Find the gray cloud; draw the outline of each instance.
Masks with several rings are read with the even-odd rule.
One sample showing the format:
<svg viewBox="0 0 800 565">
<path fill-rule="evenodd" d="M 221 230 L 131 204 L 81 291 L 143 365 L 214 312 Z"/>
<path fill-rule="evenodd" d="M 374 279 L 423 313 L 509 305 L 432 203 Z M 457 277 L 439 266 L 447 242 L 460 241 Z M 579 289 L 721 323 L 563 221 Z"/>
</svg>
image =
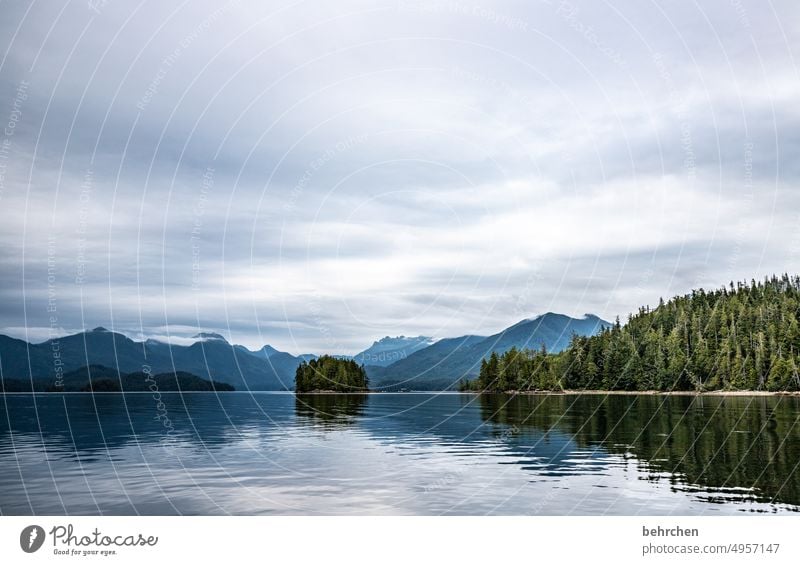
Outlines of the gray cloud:
<svg viewBox="0 0 800 565">
<path fill-rule="evenodd" d="M 50 333 L 103 325 L 134 335 L 184 339 L 199 329 L 215 329 L 250 347 L 268 343 L 293 352 L 356 351 L 387 334 L 447 336 L 491 332 L 543 311 L 624 317 L 639 306 L 700 286 L 800 269 L 799 196 L 798 32 L 786 24 L 800 15 L 794 1 L 771 2 L 769 10 L 754 0 L 698 6 L 551 0 L 490 3 L 450 1 L 246 2 L 182 4 L 93 2 L 66 6 L 6 5 L 0 27 L 0 113 L 3 125 L 13 121 L 0 171 L 0 329 L 43 340 Z"/>
</svg>

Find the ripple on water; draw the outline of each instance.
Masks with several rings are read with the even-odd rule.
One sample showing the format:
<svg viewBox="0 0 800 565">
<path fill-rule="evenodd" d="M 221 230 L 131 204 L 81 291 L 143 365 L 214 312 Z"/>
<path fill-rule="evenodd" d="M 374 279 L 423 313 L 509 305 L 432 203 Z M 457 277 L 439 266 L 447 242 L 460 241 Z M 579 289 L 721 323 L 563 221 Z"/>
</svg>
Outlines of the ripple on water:
<svg viewBox="0 0 800 565">
<path fill-rule="evenodd" d="M 800 430 L 787 404 L 770 406 L 776 414 L 769 434 L 729 433 L 762 429 L 766 412 L 741 402 L 728 402 L 723 410 L 714 410 L 718 399 L 706 398 L 701 425 L 687 420 L 684 398 L 656 404 L 651 397 L 501 398 L 449 395 L 374 395 L 367 397 L 309 399 L 299 406 L 292 395 L 192 395 L 164 395 L 173 428 L 169 433 L 153 418 L 152 399 L 145 395 L 105 395 L 96 404 L 89 395 L 37 397 L 38 420 L 30 397 L 7 396 L 0 415 L 0 491 L 0 513 L 223 514 L 384 514 L 683 514 L 796 511 L 800 502 L 800 483 L 795 465 L 800 458 Z M 636 401 L 638 410 L 627 409 Z"/>
</svg>

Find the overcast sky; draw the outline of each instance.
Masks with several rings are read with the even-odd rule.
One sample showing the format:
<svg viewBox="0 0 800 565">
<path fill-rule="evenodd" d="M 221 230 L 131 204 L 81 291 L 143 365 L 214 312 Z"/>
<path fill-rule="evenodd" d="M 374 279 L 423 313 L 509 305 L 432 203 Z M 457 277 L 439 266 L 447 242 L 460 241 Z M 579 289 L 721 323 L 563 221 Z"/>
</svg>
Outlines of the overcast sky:
<svg viewBox="0 0 800 565">
<path fill-rule="evenodd" d="M 672 295 L 800 268 L 800 2 L 760 0 L 693 2 L 528 0 L 517 2 L 432 1 L 245 2 L 2 2 L 0 28 L 0 332 L 33 340 L 101 325 L 134 336 L 185 338 L 207 329 L 254 348 L 266 343 L 285 351 L 353 353 L 383 335 L 449 336 L 490 333 L 546 311 L 613 318 Z"/>
</svg>

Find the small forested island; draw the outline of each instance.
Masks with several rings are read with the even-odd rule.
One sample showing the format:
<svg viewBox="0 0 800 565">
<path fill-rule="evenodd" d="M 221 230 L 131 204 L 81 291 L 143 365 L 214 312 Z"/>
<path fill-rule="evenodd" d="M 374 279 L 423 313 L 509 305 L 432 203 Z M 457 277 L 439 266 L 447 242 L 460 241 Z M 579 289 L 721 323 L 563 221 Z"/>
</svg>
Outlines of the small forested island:
<svg viewBox="0 0 800 565">
<path fill-rule="evenodd" d="M 493 392 L 578 390 L 663 391 L 800 391 L 800 325 L 797 318 L 800 307 L 800 277 L 784 275 L 767 279 L 762 282 L 740 283 L 709 292 L 700 289 L 664 303 L 662 299 L 656 309 L 642 308 L 623 325 L 619 322 L 591 337 L 573 337 L 571 345 L 561 353 L 512 349 L 500 355 L 494 353 L 482 361 L 478 378 L 461 382 L 460 390 Z"/>
<path fill-rule="evenodd" d="M 326 354 L 318 358 L 303 362 L 297 369 L 295 380 L 295 391 L 299 393 L 322 392 L 368 392 L 369 381 L 364 367 L 351 359 L 340 359 Z"/>
</svg>

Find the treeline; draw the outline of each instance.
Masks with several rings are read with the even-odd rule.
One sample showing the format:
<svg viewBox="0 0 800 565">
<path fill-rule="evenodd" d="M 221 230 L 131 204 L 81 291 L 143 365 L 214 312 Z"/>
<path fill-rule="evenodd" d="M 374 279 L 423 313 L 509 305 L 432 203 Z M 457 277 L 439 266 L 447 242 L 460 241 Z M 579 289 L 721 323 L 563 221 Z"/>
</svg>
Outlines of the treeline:
<svg viewBox="0 0 800 565">
<path fill-rule="evenodd" d="M 461 389 L 500 392 L 506 391 L 578 389 L 687 391 L 742 390 L 800 391 L 800 325 L 797 318 L 800 305 L 800 277 L 784 275 L 766 279 L 762 282 L 740 283 L 709 292 L 701 289 L 666 302 L 661 300 L 655 309 L 642 308 L 622 326 L 619 321 L 592 337 L 574 336 L 570 346 L 560 354 L 549 354 L 545 351 L 510 350 L 502 355 L 493 354 L 482 362 L 478 379 L 461 383 Z"/>
<path fill-rule="evenodd" d="M 369 382 L 365 369 L 353 360 L 349 359 L 340 359 L 326 354 L 316 359 L 313 359 L 298 366 L 295 379 L 295 389 L 298 393 L 320 391 L 345 392 L 363 392 L 368 390 Z"/>
</svg>

